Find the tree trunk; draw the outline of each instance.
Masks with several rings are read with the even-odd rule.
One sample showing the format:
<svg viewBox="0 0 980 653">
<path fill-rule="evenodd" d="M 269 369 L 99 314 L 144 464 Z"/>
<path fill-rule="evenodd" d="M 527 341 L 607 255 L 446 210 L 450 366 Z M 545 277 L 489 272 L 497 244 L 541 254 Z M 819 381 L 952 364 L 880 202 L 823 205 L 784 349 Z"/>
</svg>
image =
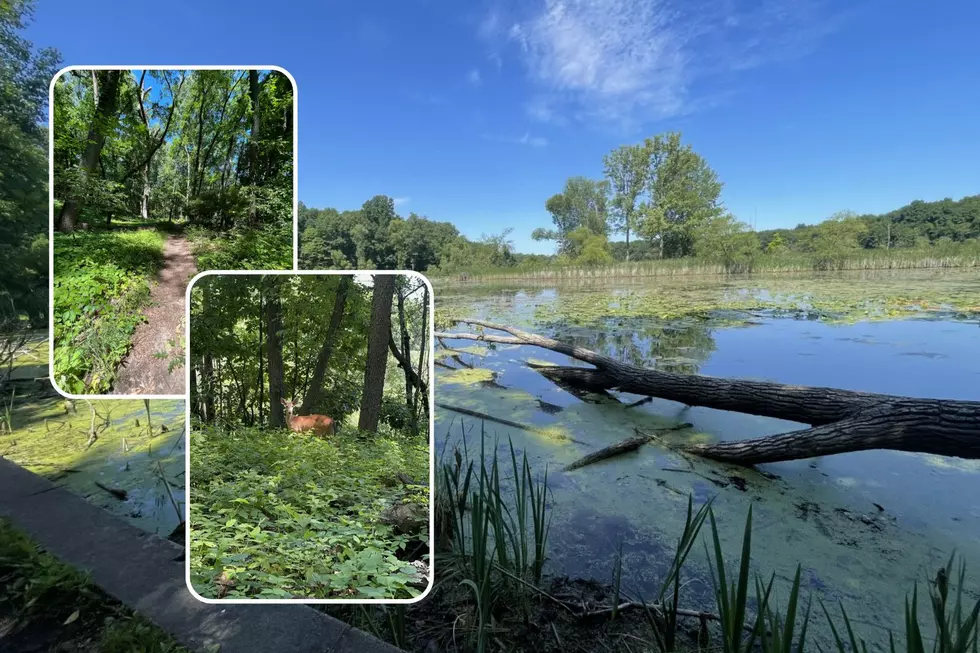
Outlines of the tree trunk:
<svg viewBox="0 0 980 653">
<path fill-rule="evenodd" d="M 284 410 L 282 403 L 284 374 L 282 352 L 282 322 L 280 288 L 279 278 L 272 274 L 267 280 L 269 293 L 266 299 L 266 321 L 269 386 L 270 414 L 269 425 L 274 428 L 285 428 Z"/>
<path fill-rule="evenodd" d="M 150 182 L 150 164 L 148 163 L 142 168 L 142 187 L 140 203 L 140 207 L 141 219 L 145 221 L 149 221 L 149 212 L 148 208 L 149 204 L 149 198 L 151 193 Z"/>
<path fill-rule="evenodd" d="M 197 383 L 197 378 L 198 372 L 196 366 L 191 366 L 190 373 L 190 399 L 192 403 L 191 408 L 193 413 L 199 417 L 204 422 L 204 417 L 201 411 Z"/>
<path fill-rule="evenodd" d="M 408 332 L 405 314 L 405 305 L 403 288 L 400 285 L 396 290 L 397 304 L 401 342 L 401 351 L 404 359 L 403 369 L 405 380 L 405 390 L 406 406 L 408 411 L 411 416 L 413 432 L 417 430 L 415 422 L 412 378 L 414 371 L 411 360 L 411 351 L 410 336 Z"/>
<path fill-rule="evenodd" d="M 226 92 L 215 126 L 215 131 L 208 144 L 204 149 L 203 163 L 198 173 L 198 178 L 196 184 L 198 196 L 203 188 L 205 171 L 222 128 L 227 107 L 241 77 L 238 78 Z"/>
<path fill-rule="evenodd" d="M 207 422 L 213 422 L 215 417 L 214 398 L 214 378 L 213 361 L 211 352 L 207 351 L 204 355 L 201 383 L 203 387 L 204 399 L 203 405 L 204 419 Z M 211 303 L 211 284 L 206 281 L 201 285 L 203 286 L 202 301 L 202 314 L 206 315 L 209 312 Z"/>
<path fill-rule="evenodd" d="M 392 274 L 374 275 L 374 286 L 372 302 L 372 311 L 368 343 L 362 398 L 358 428 L 362 431 L 376 432 L 380 416 L 389 343 L 391 339 L 391 308 L 395 277 Z"/>
<path fill-rule="evenodd" d="M 206 161 L 202 161 L 201 157 L 203 144 L 205 117 L 208 108 L 206 104 L 209 88 L 205 77 L 199 77 L 200 83 L 200 100 L 198 108 L 198 131 L 194 153 L 194 167 L 192 175 L 188 179 L 188 197 L 190 197 L 191 191 L 191 177 L 196 181 L 199 178 L 201 169 L 206 165 Z M 199 189 L 196 185 L 193 187 L 195 197 L 199 194 Z"/>
<path fill-rule="evenodd" d="M 625 220 L 626 249 L 625 260 L 628 264 L 630 259 L 629 252 L 630 238 L 631 216 L 629 212 L 626 213 Z"/>
<path fill-rule="evenodd" d="M 264 333 L 264 303 L 263 296 L 260 294 L 259 302 L 258 328 L 259 328 L 257 353 L 258 363 L 257 388 L 258 392 L 259 424 L 264 423 L 264 389 L 265 383 L 264 360 L 264 343 L 263 339 Z"/>
<path fill-rule="evenodd" d="M 553 381 L 662 398 L 690 405 L 745 413 L 809 424 L 812 428 L 744 441 L 688 445 L 686 451 L 716 460 L 748 465 L 875 449 L 886 449 L 976 459 L 980 458 L 980 402 L 913 398 L 829 388 L 786 385 L 771 382 L 729 379 L 658 371 L 623 363 L 588 350 L 509 327 L 479 320 L 464 320 L 465 323 L 510 333 L 513 337 L 463 333 L 436 333 L 436 337 L 539 346 L 591 364 L 594 368 L 550 366 L 536 367 L 539 372 Z"/>
<path fill-rule="evenodd" d="M 114 127 L 118 119 L 118 91 L 122 70 L 107 70 L 96 73 L 93 79 L 94 92 L 97 97 L 96 109 L 91 122 L 81 163 L 81 175 L 79 183 L 83 190 L 89 179 L 96 170 L 107 135 Z M 72 190 L 70 195 L 65 200 L 58 218 L 58 230 L 69 234 L 74 230 L 81 207 L 81 203 L 77 196 L 77 190 Z"/>
<path fill-rule="evenodd" d="M 333 349 L 339 336 L 341 324 L 349 291 L 352 284 L 352 278 L 348 276 L 342 276 L 336 292 L 334 305 L 329 326 L 317 359 L 302 405 L 298 411 L 299 415 L 309 415 L 320 402 L 322 394 L 324 377 L 332 355 Z"/>
<path fill-rule="evenodd" d="M 202 373 L 202 380 L 204 388 L 204 405 L 205 421 L 210 423 L 215 420 L 214 373 L 213 358 L 211 352 L 205 352 Z"/>
<path fill-rule="evenodd" d="M 422 338 L 420 340 L 418 365 L 416 375 L 422 379 L 426 358 L 427 346 L 430 341 L 428 337 L 429 298 L 428 287 L 424 285 L 423 292 Z M 419 392 L 415 394 L 416 405 L 412 407 L 413 411 L 413 415 L 421 416 L 420 406 L 424 406 L 427 414 L 430 409 L 428 392 L 425 393 Z M 410 357 L 410 352 L 406 352 L 406 356 Z"/>
<path fill-rule="evenodd" d="M 258 168 L 258 141 L 260 137 L 261 120 L 260 103 L 260 90 L 257 70 L 249 70 L 249 93 L 252 111 L 252 125 L 249 137 L 249 185 L 252 186 L 250 193 L 251 197 L 249 218 L 251 226 L 256 226 L 256 215 L 255 188 L 259 181 Z"/>
</svg>

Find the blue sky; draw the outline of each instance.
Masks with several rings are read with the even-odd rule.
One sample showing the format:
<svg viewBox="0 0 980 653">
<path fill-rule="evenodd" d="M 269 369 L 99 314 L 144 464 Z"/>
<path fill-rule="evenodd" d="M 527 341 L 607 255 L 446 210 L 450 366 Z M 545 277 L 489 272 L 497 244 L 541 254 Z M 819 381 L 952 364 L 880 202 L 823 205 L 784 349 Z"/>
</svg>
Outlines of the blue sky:
<svg viewBox="0 0 980 653">
<path fill-rule="evenodd" d="M 164 3 L 43 0 L 28 35 L 36 44 L 58 47 L 66 64 L 186 64 L 279 65 L 290 71 L 299 85 L 299 200 L 313 207 L 355 208 L 376 193 L 397 197 L 398 211 L 453 222 L 470 238 L 510 228 L 519 251 L 550 252 L 553 246 L 528 238 L 535 227 L 551 225 L 543 204 L 572 175 L 601 176 L 603 155 L 612 148 L 665 130 L 680 130 L 726 182 L 722 200 L 735 215 L 760 229 L 818 221 L 837 211 L 884 212 L 916 199 L 932 200 L 980 193 L 980 42 L 974 28 L 980 21 L 980 4 L 972 0 L 921 1 L 751 0 L 572 0 L 327 2 L 171 1 Z"/>
</svg>

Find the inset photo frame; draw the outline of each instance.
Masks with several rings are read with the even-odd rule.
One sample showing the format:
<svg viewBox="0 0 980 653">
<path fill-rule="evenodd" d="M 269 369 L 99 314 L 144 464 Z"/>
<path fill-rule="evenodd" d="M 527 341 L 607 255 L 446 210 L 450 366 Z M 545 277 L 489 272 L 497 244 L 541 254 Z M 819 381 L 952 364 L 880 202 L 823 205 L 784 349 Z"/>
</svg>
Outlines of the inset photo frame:
<svg viewBox="0 0 980 653">
<path fill-rule="evenodd" d="M 49 136 L 50 377 L 56 391 L 70 398 L 183 398 L 187 391 L 182 369 L 185 352 L 185 293 L 189 280 L 200 271 L 226 269 L 291 269 L 295 266 L 297 129 L 296 82 L 286 70 L 274 66 L 70 66 L 59 71 L 50 83 Z"/>
<path fill-rule="evenodd" d="M 240 271 L 199 273 L 188 288 L 187 424 L 186 525 L 186 583 L 193 596 L 207 603 L 412 603 L 423 599 L 432 588 L 434 527 L 433 356 L 433 291 L 428 279 L 414 271 L 318 272 Z"/>
</svg>

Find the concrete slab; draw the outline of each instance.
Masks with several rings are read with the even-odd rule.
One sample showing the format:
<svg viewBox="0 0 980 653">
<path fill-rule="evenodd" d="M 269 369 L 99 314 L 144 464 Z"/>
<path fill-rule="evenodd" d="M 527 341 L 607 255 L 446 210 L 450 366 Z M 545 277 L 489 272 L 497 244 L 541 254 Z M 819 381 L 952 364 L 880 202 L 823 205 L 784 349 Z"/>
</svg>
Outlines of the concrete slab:
<svg viewBox="0 0 980 653">
<path fill-rule="evenodd" d="M 107 593 L 150 620 L 190 649 L 205 651 L 220 645 L 220 653 L 397 653 L 397 649 L 341 621 L 302 605 L 215 605 L 198 602 L 185 587 L 181 546 L 143 531 L 43 478 L 0 457 L 0 513 L 50 553 L 66 563 L 89 572 L 94 583 Z"/>
</svg>

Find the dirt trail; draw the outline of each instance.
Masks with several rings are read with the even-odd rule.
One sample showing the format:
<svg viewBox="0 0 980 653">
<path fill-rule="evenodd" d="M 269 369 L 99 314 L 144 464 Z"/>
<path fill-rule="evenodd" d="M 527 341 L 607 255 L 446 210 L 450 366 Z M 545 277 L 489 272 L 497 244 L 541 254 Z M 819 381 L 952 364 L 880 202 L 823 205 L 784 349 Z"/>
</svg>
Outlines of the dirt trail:
<svg viewBox="0 0 980 653">
<path fill-rule="evenodd" d="M 118 370 L 112 394 L 185 394 L 185 374 L 183 363 L 185 344 L 185 296 L 187 284 L 197 271 L 189 242 L 181 236 L 171 236 L 164 245 L 164 265 L 158 273 L 156 285 L 151 289 L 150 306 L 145 312 L 148 321 L 138 326 L 133 336 L 133 347 Z M 173 366 L 172 372 L 167 369 L 175 359 L 180 362 Z M 161 359 L 155 355 L 163 351 L 168 355 Z"/>
</svg>

